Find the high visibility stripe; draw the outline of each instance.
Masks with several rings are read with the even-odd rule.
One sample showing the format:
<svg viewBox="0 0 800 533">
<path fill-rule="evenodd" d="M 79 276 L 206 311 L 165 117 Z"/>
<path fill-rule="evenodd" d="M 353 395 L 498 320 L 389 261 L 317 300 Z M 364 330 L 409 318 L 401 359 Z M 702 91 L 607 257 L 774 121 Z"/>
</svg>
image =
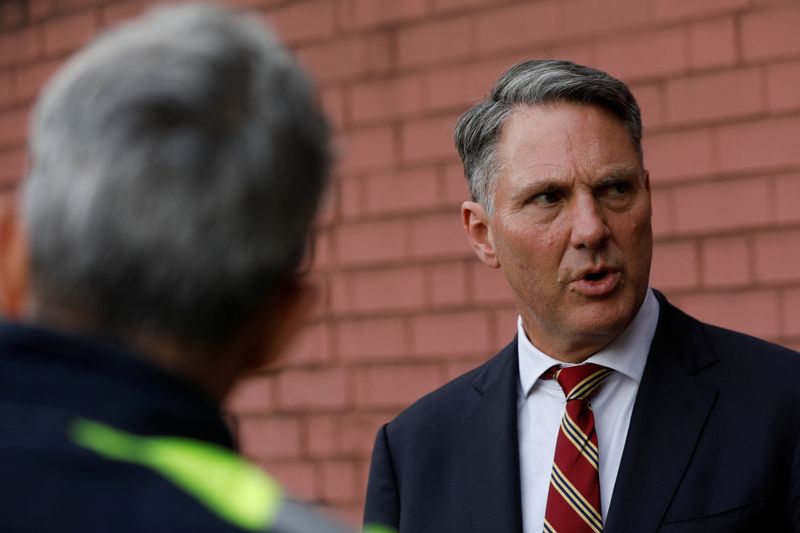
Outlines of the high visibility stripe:
<svg viewBox="0 0 800 533">
<path fill-rule="evenodd" d="M 133 463 L 152 469 L 194 497 L 224 521 L 249 531 L 263 531 L 274 521 L 282 502 L 283 492 L 279 485 L 262 471 L 226 448 L 209 443 L 178 437 L 146 437 L 133 435 L 94 421 L 78 419 L 68 429 L 68 435 L 74 443 L 108 459 Z"/>
<path fill-rule="evenodd" d="M 378 524 L 366 524 L 363 529 L 361 533 L 397 533 L 395 529 L 384 525 Z"/>
</svg>

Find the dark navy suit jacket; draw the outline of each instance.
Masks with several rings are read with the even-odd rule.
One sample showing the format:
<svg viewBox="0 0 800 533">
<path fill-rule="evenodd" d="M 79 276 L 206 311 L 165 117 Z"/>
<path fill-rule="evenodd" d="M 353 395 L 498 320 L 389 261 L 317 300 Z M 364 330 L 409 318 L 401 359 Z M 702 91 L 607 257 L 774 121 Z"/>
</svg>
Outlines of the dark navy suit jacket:
<svg viewBox="0 0 800 533">
<path fill-rule="evenodd" d="M 794 352 L 755 338 L 701 323 L 678 310 L 658 294 L 661 309 L 659 321 L 633 411 L 623 455 L 604 529 L 605 533 L 684 532 L 800 532 L 800 356 Z M 518 533 L 522 531 L 517 420 L 518 358 L 516 339 L 488 362 L 423 398 L 380 429 L 375 443 L 367 493 L 365 522 L 390 524 L 403 533 Z"/>
</svg>

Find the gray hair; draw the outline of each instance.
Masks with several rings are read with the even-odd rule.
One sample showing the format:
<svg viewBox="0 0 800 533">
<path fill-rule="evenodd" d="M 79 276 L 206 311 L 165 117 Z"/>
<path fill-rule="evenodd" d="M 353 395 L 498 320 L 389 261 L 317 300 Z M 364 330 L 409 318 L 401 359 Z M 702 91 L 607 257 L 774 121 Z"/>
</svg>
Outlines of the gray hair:
<svg viewBox="0 0 800 533">
<path fill-rule="evenodd" d="M 97 39 L 67 64 L 47 87 L 35 109 L 30 144 L 32 166 L 24 186 L 23 217 L 29 232 L 33 291 L 38 304 L 84 313 L 107 331 L 121 335 L 156 333 L 195 346 L 218 346 L 228 340 L 271 299 L 283 289 L 299 265 L 330 166 L 329 128 L 315 101 L 313 86 L 291 57 L 257 20 L 209 6 L 184 5 L 158 9 Z"/>
<path fill-rule="evenodd" d="M 464 113 L 457 124 L 454 137 L 455 143 L 462 160 L 473 201 L 480 202 L 491 214 L 494 200 L 494 178 L 502 163 L 497 152 L 497 145 L 504 123 L 518 106 L 570 102 L 586 103 L 607 109 L 620 119 L 628 132 L 635 148 L 641 158 L 642 125 L 639 107 L 628 87 L 619 80 L 602 71 L 567 61 L 553 60 L 527 60 L 514 65 L 502 75 L 495 85 L 490 96 L 477 104 Z"/>
</svg>

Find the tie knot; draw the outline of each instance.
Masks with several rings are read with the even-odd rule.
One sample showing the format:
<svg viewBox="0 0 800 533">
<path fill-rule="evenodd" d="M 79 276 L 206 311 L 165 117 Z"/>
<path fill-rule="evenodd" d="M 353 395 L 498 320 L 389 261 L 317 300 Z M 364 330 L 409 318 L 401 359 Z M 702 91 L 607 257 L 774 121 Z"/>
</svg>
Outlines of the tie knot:
<svg viewBox="0 0 800 533">
<path fill-rule="evenodd" d="M 613 370 L 591 363 L 582 364 L 582 365 L 567 367 L 553 367 L 544 374 L 544 378 L 551 378 L 556 380 L 562 388 L 568 401 L 573 400 L 588 400 L 610 374 Z"/>
</svg>

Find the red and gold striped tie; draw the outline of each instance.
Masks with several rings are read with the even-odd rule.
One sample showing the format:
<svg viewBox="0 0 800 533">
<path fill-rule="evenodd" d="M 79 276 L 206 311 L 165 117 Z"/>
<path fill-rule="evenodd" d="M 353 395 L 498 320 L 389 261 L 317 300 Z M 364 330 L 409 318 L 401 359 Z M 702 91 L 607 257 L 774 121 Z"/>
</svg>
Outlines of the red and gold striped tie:
<svg viewBox="0 0 800 533">
<path fill-rule="evenodd" d="M 590 363 L 577 366 L 551 369 L 545 374 L 546 378 L 552 377 L 561 385 L 567 399 L 566 408 L 558 436 L 545 514 L 544 533 L 568 533 L 601 532 L 603 525 L 600 503 L 600 490 L 598 470 L 599 462 L 598 442 L 592 410 L 588 400 L 612 370 Z"/>
</svg>

